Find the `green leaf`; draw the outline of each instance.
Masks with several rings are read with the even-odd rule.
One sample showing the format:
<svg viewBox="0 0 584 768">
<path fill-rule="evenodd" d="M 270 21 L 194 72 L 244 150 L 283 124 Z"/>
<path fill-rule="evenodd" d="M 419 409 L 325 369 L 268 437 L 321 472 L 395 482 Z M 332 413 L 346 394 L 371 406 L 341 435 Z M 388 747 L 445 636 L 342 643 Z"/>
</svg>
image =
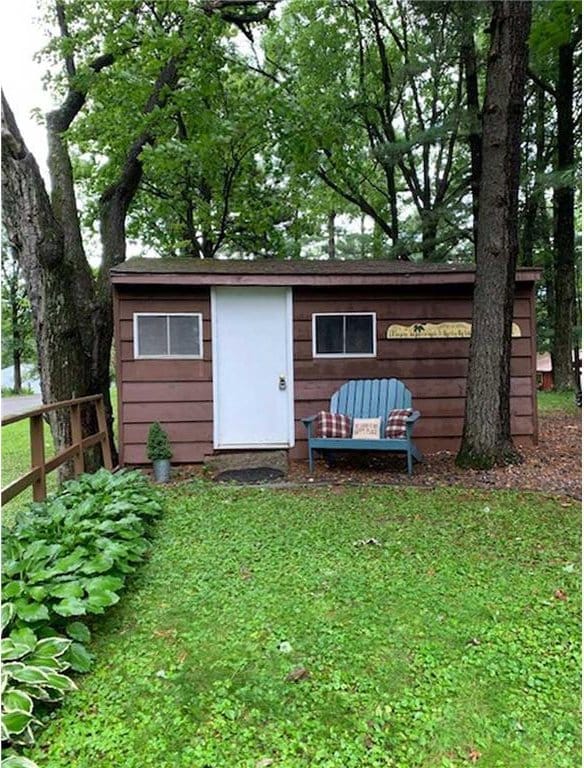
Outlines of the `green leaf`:
<svg viewBox="0 0 584 768">
<path fill-rule="evenodd" d="M 33 631 L 28 627 L 24 626 L 12 630 L 9 637 L 17 644 L 22 645 L 26 645 L 30 653 L 33 650 L 37 642 L 37 637 Z"/>
<path fill-rule="evenodd" d="M 12 755 L 2 760 L 1 766 L 0 768 L 38 768 L 38 765 L 31 760 L 23 756 L 19 755 Z"/>
<path fill-rule="evenodd" d="M 82 597 L 84 590 L 80 581 L 78 579 L 65 582 L 50 588 L 49 593 L 52 596 L 60 598 L 78 598 Z"/>
<path fill-rule="evenodd" d="M 101 573 L 105 572 L 111 569 L 114 563 L 114 559 L 108 555 L 101 553 L 95 557 L 87 561 L 81 569 L 84 574 Z"/>
<path fill-rule="evenodd" d="M 72 691 L 77 689 L 77 687 L 71 679 L 65 675 L 51 671 L 46 672 L 47 679 L 44 685 L 59 691 L 62 692 Z"/>
<path fill-rule="evenodd" d="M 28 726 L 32 719 L 32 715 L 30 713 L 22 711 L 3 712 L 2 719 L 3 724 L 11 737 L 22 732 Z"/>
<path fill-rule="evenodd" d="M 47 678 L 47 676 L 43 669 L 39 667 L 21 665 L 23 669 L 16 669 L 11 673 L 13 679 L 27 684 L 36 685 L 45 685 Z"/>
<path fill-rule="evenodd" d="M 72 669 L 78 672 L 88 672 L 91 668 L 93 662 L 94 656 L 88 652 L 86 648 L 81 643 L 73 642 L 64 657 L 69 663 Z"/>
<path fill-rule="evenodd" d="M 41 602 L 47 595 L 48 589 L 44 586 L 36 586 L 30 588 L 29 593 L 32 598 L 37 602 Z"/>
<path fill-rule="evenodd" d="M 13 689 L 7 689 L 2 698 L 2 705 L 6 711 L 21 711 L 32 714 L 33 702 L 30 696 L 21 690 Z"/>
<path fill-rule="evenodd" d="M 4 598 L 7 599 L 18 597 L 22 594 L 25 588 L 25 584 L 24 581 L 17 580 L 13 580 L 3 585 L 2 592 Z"/>
<path fill-rule="evenodd" d="M 98 613 L 103 613 L 106 608 L 117 603 L 120 600 L 119 595 L 114 592 L 108 591 L 97 591 L 91 593 L 87 600 L 87 607 L 89 612 Z"/>
<path fill-rule="evenodd" d="M 40 640 L 37 644 L 34 650 L 35 657 L 57 657 L 63 654 L 68 649 L 71 644 L 71 640 L 65 638 L 55 637 Z"/>
<path fill-rule="evenodd" d="M 87 550 L 82 547 L 78 547 L 69 555 L 61 558 L 53 563 L 50 569 L 51 574 L 63 574 L 75 571 L 81 568 L 85 563 L 87 554 Z"/>
<path fill-rule="evenodd" d="M 14 604 L 17 615 L 24 621 L 28 622 L 49 621 L 49 613 L 47 608 L 45 605 L 34 603 L 30 603 L 24 600 L 17 600 Z"/>
<path fill-rule="evenodd" d="M 82 643 L 86 643 L 90 642 L 91 636 L 90 630 L 88 628 L 84 623 L 80 622 L 73 622 L 68 624 L 66 628 L 66 633 L 72 638 Z"/>
<path fill-rule="evenodd" d="M 83 615 L 87 613 L 87 601 L 71 597 L 72 598 L 67 598 L 58 603 L 53 606 L 53 610 L 58 614 L 62 616 L 70 616 Z"/>
<path fill-rule="evenodd" d="M 83 584 L 85 588 L 90 595 L 95 592 L 110 591 L 116 592 L 123 587 L 124 581 L 122 578 L 111 576 L 102 576 L 100 577 L 96 577 L 84 580 Z"/>
<path fill-rule="evenodd" d="M 1 628 L 3 632 L 13 618 L 15 611 L 15 606 L 11 603 L 3 603 L 1 610 Z"/>
<path fill-rule="evenodd" d="M 3 638 L 0 642 L 0 654 L 2 661 L 7 661 L 19 659 L 26 655 L 29 651 L 28 645 L 22 644 L 17 644 L 10 638 Z"/>
</svg>

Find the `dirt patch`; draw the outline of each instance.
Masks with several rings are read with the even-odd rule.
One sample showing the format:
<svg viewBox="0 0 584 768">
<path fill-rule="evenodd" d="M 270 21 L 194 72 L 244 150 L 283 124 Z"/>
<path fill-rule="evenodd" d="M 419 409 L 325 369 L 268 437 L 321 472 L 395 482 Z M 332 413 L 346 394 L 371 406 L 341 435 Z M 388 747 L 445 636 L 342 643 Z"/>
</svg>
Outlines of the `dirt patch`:
<svg viewBox="0 0 584 768">
<path fill-rule="evenodd" d="M 488 470 L 462 470 L 455 466 L 455 453 L 443 452 L 426 455 L 423 464 L 414 464 L 414 475 L 410 478 L 407 474 L 405 457 L 395 454 L 380 455 L 349 453 L 338 458 L 332 468 L 322 460 L 316 460 L 314 473 L 309 473 L 307 460 L 290 462 L 288 476 L 278 487 L 287 487 L 324 484 L 336 486 L 335 490 L 341 490 L 343 485 L 350 484 L 435 487 L 453 486 L 483 489 L 515 489 L 536 491 L 580 499 L 582 494 L 582 442 L 580 414 L 557 413 L 540 415 L 539 446 L 517 446 L 525 459 L 522 464 Z M 180 483 L 196 477 L 211 477 L 210 473 L 200 465 L 183 465 L 173 469 L 172 481 Z"/>
<path fill-rule="evenodd" d="M 455 466 L 455 453 L 443 452 L 426 455 L 423 463 L 414 465 L 414 475 L 410 478 L 407 474 L 405 457 L 398 454 L 381 456 L 363 455 L 340 455 L 331 468 L 323 461 L 316 461 L 314 473 L 309 474 L 306 460 L 291 462 L 288 480 L 299 482 L 320 482 L 325 481 L 337 484 L 350 483 L 377 483 L 433 487 L 453 485 L 485 489 L 515 489 L 532 490 L 564 495 L 580 499 L 582 492 L 581 423 L 578 415 L 556 414 L 540 416 L 540 437 L 538 446 L 517 446 L 525 459 L 522 464 L 488 470 L 464 470 Z"/>
</svg>

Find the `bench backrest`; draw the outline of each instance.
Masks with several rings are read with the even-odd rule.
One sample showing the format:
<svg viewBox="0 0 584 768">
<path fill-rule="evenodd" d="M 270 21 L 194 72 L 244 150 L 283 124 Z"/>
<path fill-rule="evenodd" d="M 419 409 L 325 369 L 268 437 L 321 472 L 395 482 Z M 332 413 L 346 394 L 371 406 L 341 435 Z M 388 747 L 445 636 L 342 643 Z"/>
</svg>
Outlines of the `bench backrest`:
<svg viewBox="0 0 584 768">
<path fill-rule="evenodd" d="M 390 411 L 398 408 L 403 409 L 412 407 L 412 397 L 411 393 L 399 379 L 351 380 L 342 385 L 340 389 L 332 395 L 329 409 L 333 413 L 341 413 L 355 418 L 372 418 L 379 417 L 384 421 Z"/>
</svg>

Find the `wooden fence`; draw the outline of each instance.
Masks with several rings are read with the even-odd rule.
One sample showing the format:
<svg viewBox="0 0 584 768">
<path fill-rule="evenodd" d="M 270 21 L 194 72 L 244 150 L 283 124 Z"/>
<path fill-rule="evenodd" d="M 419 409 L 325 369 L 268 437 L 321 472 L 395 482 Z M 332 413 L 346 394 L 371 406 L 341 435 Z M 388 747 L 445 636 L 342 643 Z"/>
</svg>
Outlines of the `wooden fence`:
<svg viewBox="0 0 584 768">
<path fill-rule="evenodd" d="M 33 410 L 1 419 L 1 427 L 26 419 L 30 419 L 30 436 L 31 470 L 2 489 L 2 503 L 6 503 L 32 485 L 34 501 L 41 501 L 46 498 L 46 476 L 68 460 L 72 460 L 75 476 L 84 472 L 84 451 L 97 444 L 101 445 L 104 468 L 112 470 L 111 448 L 109 443 L 103 399 L 102 395 L 92 395 L 66 401 L 62 401 L 42 406 Z M 70 412 L 71 436 L 71 445 L 50 459 L 45 460 L 44 431 L 44 415 L 62 408 L 68 408 Z M 84 437 L 82 436 L 81 406 L 94 402 L 96 409 L 98 432 Z"/>
</svg>

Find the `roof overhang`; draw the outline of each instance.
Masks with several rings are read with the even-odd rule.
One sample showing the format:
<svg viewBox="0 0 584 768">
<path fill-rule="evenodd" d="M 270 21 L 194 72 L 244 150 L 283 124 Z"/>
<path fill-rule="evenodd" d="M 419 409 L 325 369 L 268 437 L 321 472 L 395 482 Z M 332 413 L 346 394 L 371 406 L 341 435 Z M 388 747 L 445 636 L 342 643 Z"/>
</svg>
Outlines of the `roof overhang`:
<svg viewBox="0 0 584 768">
<path fill-rule="evenodd" d="M 381 274 L 329 273 L 325 274 L 296 272 L 283 274 L 271 273 L 267 274 L 255 273 L 228 273 L 213 271 L 206 272 L 202 271 L 192 272 L 179 271 L 175 272 L 163 271 L 125 271 L 122 265 L 111 272 L 111 282 L 117 286 L 145 285 L 168 286 L 328 286 L 411 286 L 456 285 L 473 284 L 475 279 L 475 270 L 441 271 L 419 271 Z M 533 269 L 523 269 L 516 272 L 516 283 L 535 283 L 541 276 L 541 270 Z"/>
</svg>

